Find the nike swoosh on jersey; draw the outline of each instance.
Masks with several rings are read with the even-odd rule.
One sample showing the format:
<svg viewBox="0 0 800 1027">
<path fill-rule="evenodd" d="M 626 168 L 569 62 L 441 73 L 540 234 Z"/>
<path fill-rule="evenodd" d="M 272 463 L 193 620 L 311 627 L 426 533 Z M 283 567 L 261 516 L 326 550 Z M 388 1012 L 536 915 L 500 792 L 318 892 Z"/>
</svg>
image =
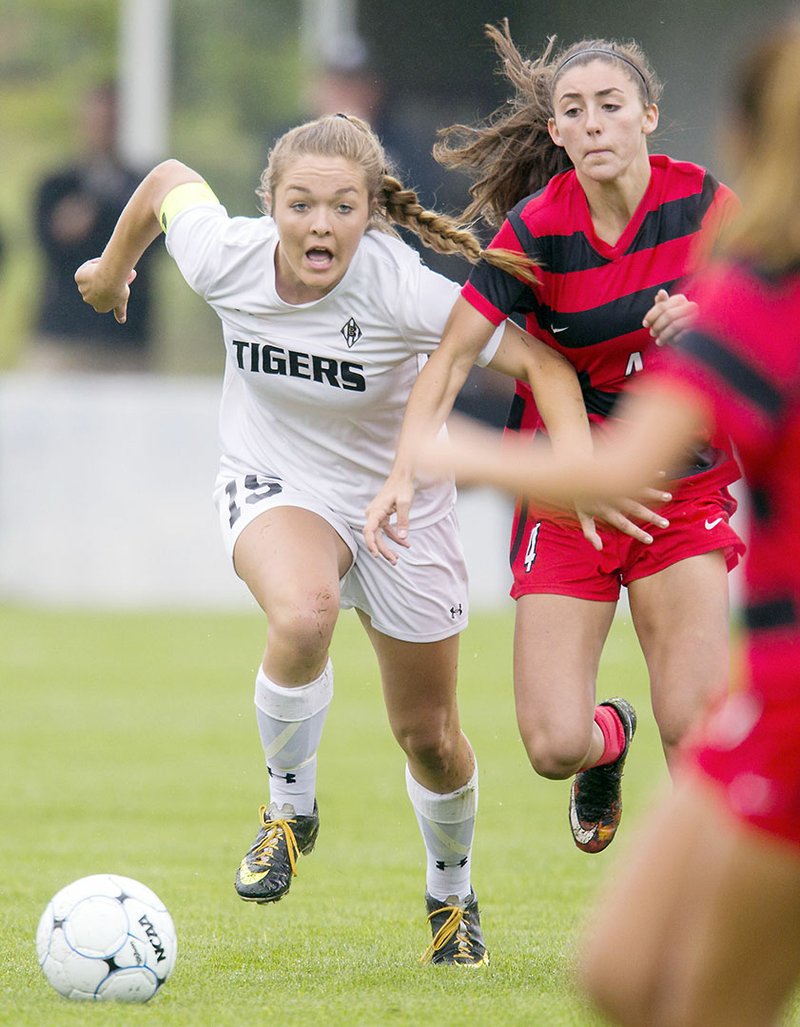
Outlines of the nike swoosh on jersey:
<svg viewBox="0 0 800 1027">
<path fill-rule="evenodd" d="M 568 326 L 556 327 L 551 323 L 551 332 L 555 334 L 562 332 L 567 330 Z"/>
<path fill-rule="evenodd" d="M 241 862 L 239 873 L 239 878 L 242 884 L 249 885 L 255 884 L 262 880 L 267 874 L 268 870 L 256 873 L 253 872 L 247 867 L 246 859 Z"/>
<path fill-rule="evenodd" d="M 723 517 L 719 517 L 711 521 L 707 519 L 705 521 L 705 529 L 710 530 L 723 521 Z"/>
<path fill-rule="evenodd" d="M 573 796 L 571 792 L 569 808 L 570 821 L 574 837 L 580 844 L 585 845 L 591 842 L 596 834 L 596 828 L 589 830 L 583 828 L 578 817 Z"/>
</svg>

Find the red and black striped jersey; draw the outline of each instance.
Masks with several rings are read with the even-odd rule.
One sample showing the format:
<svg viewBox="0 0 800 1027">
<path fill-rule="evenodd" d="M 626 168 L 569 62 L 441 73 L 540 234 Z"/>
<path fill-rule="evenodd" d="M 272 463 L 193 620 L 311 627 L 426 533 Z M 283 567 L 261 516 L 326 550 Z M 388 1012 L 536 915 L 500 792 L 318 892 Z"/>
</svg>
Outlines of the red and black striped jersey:
<svg viewBox="0 0 800 1027">
<path fill-rule="evenodd" d="M 748 621 L 753 628 L 800 624 L 800 385 L 800 271 L 776 280 L 743 265 L 720 265 L 707 272 L 697 284 L 698 319 L 690 332 L 685 333 L 654 370 L 651 381 L 693 391 L 711 410 L 718 428 L 729 434 L 737 448 L 751 496 L 751 536 L 746 567 Z"/>
<path fill-rule="evenodd" d="M 576 368 L 590 420 L 598 422 L 610 415 L 621 392 L 652 360 L 656 344 L 642 324 L 658 290 L 689 292 L 687 280 L 697 269 L 705 246 L 723 218 L 738 205 L 734 194 L 703 168 L 662 155 L 650 156 L 651 178 L 632 220 L 613 246 L 596 235 L 585 194 L 573 169 L 555 176 L 542 190 L 518 203 L 489 245 L 523 253 L 539 264 L 540 285 L 533 286 L 484 262 L 474 269 L 461 295 L 495 325 L 514 313 L 524 313 L 527 330 L 564 355 Z M 716 487 L 733 481 L 739 474 L 723 443 L 720 452 L 707 450 L 690 473 L 702 474 L 702 488 Z M 530 431 L 541 426 L 528 384 L 518 382 L 508 428 Z"/>
</svg>

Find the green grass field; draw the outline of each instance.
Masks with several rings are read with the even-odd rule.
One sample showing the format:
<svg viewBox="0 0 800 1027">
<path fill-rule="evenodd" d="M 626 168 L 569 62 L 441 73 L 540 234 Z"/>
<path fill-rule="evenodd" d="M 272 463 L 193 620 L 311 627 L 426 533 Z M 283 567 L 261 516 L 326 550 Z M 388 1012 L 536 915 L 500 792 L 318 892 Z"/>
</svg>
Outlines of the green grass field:
<svg viewBox="0 0 800 1027">
<path fill-rule="evenodd" d="M 404 785 L 402 756 L 387 727 L 372 653 L 353 614 L 342 616 L 335 641 L 336 692 L 319 757 L 322 830 L 314 854 L 302 861 L 290 895 L 272 907 L 249 906 L 236 898 L 232 885 L 234 869 L 256 830 L 257 807 L 265 795 L 265 774 L 252 709 L 252 684 L 263 641 L 263 624 L 252 614 L 105 614 L 46 612 L 0 607 L 1 754 L 0 835 L 1 909 L 0 1024 L 27 1025 L 243 1025 L 266 1022 L 365 1025 L 430 1023 L 591 1027 L 602 1022 L 586 1009 L 570 984 L 570 961 L 583 913 L 627 831 L 607 853 L 587 857 L 573 848 L 567 822 L 568 782 L 547 782 L 534 777 L 517 736 L 510 693 L 512 613 L 475 615 L 463 639 L 460 685 L 463 723 L 481 762 L 481 796 L 474 873 L 492 964 L 478 971 L 420 966 L 418 959 L 429 939 L 423 904 L 424 854 Z M 174 975 L 151 1003 L 141 1006 L 71 1003 L 51 991 L 38 968 L 33 941 L 38 918 L 53 892 L 77 877 L 105 870 L 131 876 L 149 884 L 169 906 L 179 935 L 179 956 Z M 640 729 L 628 763 L 625 792 L 627 829 L 640 817 L 665 772 L 647 697 L 643 663 L 628 622 L 619 617 L 607 646 L 599 691 L 603 695 L 625 692 L 640 708 Z"/>
</svg>

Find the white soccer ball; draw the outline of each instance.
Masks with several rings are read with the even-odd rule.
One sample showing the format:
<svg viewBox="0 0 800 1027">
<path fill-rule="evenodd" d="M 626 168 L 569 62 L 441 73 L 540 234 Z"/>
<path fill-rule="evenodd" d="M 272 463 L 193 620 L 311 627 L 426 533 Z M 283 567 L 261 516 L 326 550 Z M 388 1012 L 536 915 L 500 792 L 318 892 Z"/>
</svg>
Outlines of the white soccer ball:
<svg viewBox="0 0 800 1027">
<path fill-rule="evenodd" d="M 61 889 L 48 904 L 39 922 L 36 939 L 37 954 L 45 977 L 61 995 L 73 999 L 147 1002 L 171 974 L 177 954 L 177 939 L 171 916 L 156 894 L 140 882 L 120 875 L 98 874 L 79 879 Z"/>
</svg>

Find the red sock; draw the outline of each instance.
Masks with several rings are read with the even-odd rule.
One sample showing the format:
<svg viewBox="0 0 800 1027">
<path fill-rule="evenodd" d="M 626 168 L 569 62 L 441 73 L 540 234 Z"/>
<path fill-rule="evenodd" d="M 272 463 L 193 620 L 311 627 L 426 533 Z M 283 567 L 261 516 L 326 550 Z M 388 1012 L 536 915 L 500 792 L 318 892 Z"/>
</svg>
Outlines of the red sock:
<svg viewBox="0 0 800 1027">
<path fill-rule="evenodd" d="M 602 766 L 614 762 L 622 753 L 625 743 L 625 732 L 620 718 L 612 706 L 597 705 L 594 712 L 594 721 L 599 727 L 602 733 L 604 741 L 604 749 L 601 757 L 593 766 Z"/>
</svg>

